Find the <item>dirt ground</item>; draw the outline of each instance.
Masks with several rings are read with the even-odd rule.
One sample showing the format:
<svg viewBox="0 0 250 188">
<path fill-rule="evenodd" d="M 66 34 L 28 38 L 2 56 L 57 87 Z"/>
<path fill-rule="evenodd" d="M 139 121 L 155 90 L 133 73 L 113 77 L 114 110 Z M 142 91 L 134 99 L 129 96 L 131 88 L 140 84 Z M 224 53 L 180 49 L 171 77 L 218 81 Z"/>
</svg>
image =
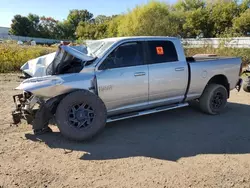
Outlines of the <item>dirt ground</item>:
<svg viewBox="0 0 250 188">
<path fill-rule="evenodd" d="M 34 136 L 29 125 L 10 126 L 11 121 L 10 112 L 13 107 L 12 95 L 17 92 L 13 90 L 20 82 L 17 75 L 1 74 L 0 80 L 0 187 L 83 187 L 111 187 L 115 188 L 124 187 L 147 187 L 151 188 L 158 187 L 200 187 L 250 187 L 250 93 L 232 91 L 230 101 L 224 113 L 218 116 L 207 116 L 189 107 L 108 124 L 104 132 L 94 139 L 88 142 L 77 142 L 69 141 L 62 136 L 55 127 L 52 127 L 55 132 L 40 136 Z"/>
</svg>

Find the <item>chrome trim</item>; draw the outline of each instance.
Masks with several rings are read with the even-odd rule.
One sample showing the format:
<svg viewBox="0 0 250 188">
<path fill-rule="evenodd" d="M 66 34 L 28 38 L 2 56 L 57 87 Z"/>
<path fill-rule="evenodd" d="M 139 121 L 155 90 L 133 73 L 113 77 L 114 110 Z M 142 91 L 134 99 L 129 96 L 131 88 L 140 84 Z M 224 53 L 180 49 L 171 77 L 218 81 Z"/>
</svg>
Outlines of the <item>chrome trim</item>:
<svg viewBox="0 0 250 188">
<path fill-rule="evenodd" d="M 144 72 L 138 72 L 134 73 L 134 76 L 136 77 L 141 76 L 145 76 L 147 74 Z"/>
<path fill-rule="evenodd" d="M 186 69 L 183 67 L 179 67 L 174 69 L 176 70 L 174 71 L 184 71 Z"/>
</svg>

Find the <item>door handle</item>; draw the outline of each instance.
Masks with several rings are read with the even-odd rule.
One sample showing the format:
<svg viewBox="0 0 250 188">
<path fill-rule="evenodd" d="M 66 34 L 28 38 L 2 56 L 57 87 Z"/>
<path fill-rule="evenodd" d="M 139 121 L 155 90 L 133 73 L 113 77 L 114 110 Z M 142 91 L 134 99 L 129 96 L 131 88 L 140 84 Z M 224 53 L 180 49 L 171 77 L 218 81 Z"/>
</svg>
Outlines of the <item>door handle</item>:
<svg viewBox="0 0 250 188">
<path fill-rule="evenodd" d="M 144 72 L 138 72 L 134 73 L 134 76 L 136 77 L 141 76 L 145 76 L 147 74 Z"/>
<path fill-rule="evenodd" d="M 174 69 L 176 70 L 174 71 L 184 71 L 186 69 L 183 67 L 179 67 Z"/>
</svg>

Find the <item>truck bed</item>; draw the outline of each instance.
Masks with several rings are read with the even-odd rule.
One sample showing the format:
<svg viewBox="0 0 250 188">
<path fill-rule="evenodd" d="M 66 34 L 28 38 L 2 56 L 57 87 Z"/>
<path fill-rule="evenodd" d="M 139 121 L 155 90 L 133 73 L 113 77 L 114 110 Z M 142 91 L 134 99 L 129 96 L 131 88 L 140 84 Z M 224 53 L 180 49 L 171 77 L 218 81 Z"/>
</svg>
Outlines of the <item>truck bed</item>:
<svg viewBox="0 0 250 188">
<path fill-rule="evenodd" d="M 194 57 L 186 57 L 186 61 L 189 63 L 195 63 L 207 61 L 212 61 L 221 60 L 232 59 L 236 57 L 232 57 L 216 56 L 196 56 L 198 57 L 192 56 Z"/>
<path fill-rule="evenodd" d="M 188 98 L 196 97 L 200 95 L 204 90 L 206 85 L 209 81 L 214 75 L 224 75 L 229 83 L 230 83 L 230 90 L 234 89 L 237 83 L 238 77 L 239 79 L 239 74 L 241 63 L 241 59 L 236 57 L 226 57 L 212 56 L 214 57 L 208 56 L 197 56 L 195 57 L 187 57 L 187 62 L 189 67 L 190 83 L 188 94 Z"/>
</svg>

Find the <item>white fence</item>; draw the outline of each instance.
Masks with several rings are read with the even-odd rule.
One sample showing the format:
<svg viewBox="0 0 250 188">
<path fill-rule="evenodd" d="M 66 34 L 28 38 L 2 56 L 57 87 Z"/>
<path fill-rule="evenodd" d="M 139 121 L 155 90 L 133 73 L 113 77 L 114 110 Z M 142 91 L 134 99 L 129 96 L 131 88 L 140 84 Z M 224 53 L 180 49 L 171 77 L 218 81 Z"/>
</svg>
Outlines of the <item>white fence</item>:
<svg viewBox="0 0 250 188">
<path fill-rule="evenodd" d="M 209 38 L 191 39 L 182 39 L 182 43 L 184 47 L 189 48 L 195 48 L 210 47 L 217 48 L 221 46 L 235 48 L 250 48 L 250 37 L 240 37 L 236 38 Z"/>
<path fill-rule="evenodd" d="M 192 38 L 186 39 L 181 39 L 183 46 L 187 48 L 195 48 L 210 47 L 217 48 L 221 46 L 235 48 L 250 48 L 250 37 L 239 37 L 237 38 L 204 38 L 196 39 Z M 36 41 L 36 43 L 45 44 L 51 44 L 58 43 L 62 40 L 51 39 L 41 38 L 30 37 L 16 36 L 12 35 L 0 34 L 0 39 L 9 40 L 23 41 L 24 42 L 34 40 L 32 41 Z M 68 40 L 63 40 L 66 41 L 70 41 Z"/>
<path fill-rule="evenodd" d="M 53 39 L 40 38 L 32 37 L 17 36 L 13 35 L 0 34 L 0 39 L 7 40 L 14 40 L 18 41 L 27 42 L 32 40 L 36 42 L 38 44 L 51 44 L 60 43 L 61 40 Z M 63 41 L 67 41 L 69 40 L 65 40 Z"/>
</svg>

